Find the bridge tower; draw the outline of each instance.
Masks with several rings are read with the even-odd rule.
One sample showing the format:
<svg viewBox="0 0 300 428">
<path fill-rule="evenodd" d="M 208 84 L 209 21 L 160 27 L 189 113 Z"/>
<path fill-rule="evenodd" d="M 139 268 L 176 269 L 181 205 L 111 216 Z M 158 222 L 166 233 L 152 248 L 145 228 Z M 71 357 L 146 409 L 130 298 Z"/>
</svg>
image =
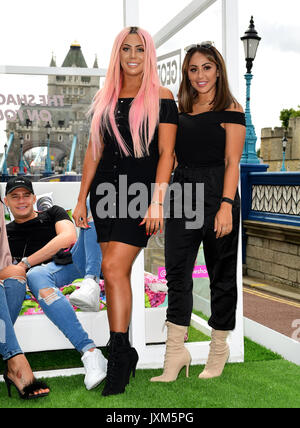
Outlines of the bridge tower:
<svg viewBox="0 0 300 428">
<path fill-rule="evenodd" d="M 66 75 L 48 75 L 48 92 L 44 98 L 43 103 L 37 104 L 33 107 L 25 104 L 21 104 L 15 119 L 7 122 L 7 135 L 14 131 L 14 146 L 10 151 L 7 162 L 8 167 L 18 166 L 20 154 L 20 141 L 23 137 L 23 150 L 24 154 L 34 147 L 47 147 L 47 122 L 36 113 L 46 110 L 51 118 L 50 122 L 50 155 L 53 160 L 54 172 L 60 173 L 64 171 L 71 152 L 73 139 L 76 135 L 78 143 L 74 155 L 73 170 L 80 172 L 82 168 L 84 157 L 88 142 L 89 128 L 89 122 L 85 116 L 90 106 L 95 93 L 99 90 L 100 76 L 69 76 L 66 71 Z M 72 67 L 83 68 L 88 68 L 79 43 L 75 41 L 71 45 L 61 67 L 66 69 Z M 52 53 L 50 67 L 57 67 L 56 59 Z M 99 68 L 96 57 L 92 68 Z"/>
</svg>

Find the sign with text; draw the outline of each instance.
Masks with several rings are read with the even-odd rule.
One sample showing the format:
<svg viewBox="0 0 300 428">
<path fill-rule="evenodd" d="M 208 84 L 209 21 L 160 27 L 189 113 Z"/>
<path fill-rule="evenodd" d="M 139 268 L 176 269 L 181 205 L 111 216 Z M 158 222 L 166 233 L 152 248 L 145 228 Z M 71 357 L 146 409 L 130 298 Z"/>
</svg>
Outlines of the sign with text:
<svg viewBox="0 0 300 428">
<path fill-rule="evenodd" d="M 206 266 L 205 265 L 201 265 L 199 266 L 195 266 L 194 268 L 192 277 L 195 278 L 207 278 L 209 277 Z M 159 267 L 158 270 L 158 279 L 166 279 L 166 271 L 165 267 Z"/>
<path fill-rule="evenodd" d="M 161 56 L 157 58 L 158 71 L 160 79 L 161 85 L 166 87 L 171 90 L 176 101 L 178 97 L 178 93 L 181 79 L 181 50 L 179 49 L 168 54 Z"/>
</svg>

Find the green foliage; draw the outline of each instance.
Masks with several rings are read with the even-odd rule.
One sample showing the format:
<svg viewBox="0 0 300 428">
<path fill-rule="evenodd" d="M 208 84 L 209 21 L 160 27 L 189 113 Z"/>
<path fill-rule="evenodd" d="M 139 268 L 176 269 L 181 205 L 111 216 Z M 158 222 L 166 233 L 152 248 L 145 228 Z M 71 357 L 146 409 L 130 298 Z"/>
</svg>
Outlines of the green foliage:
<svg viewBox="0 0 300 428">
<path fill-rule="evenodd" d="M 145 292 L 145 308 L 151 308 L 151 304 L 148 296 Z"/>
<path fill-rule="evenodd" d="M 300 105 L 298 106 L 299 110 L 296 110 L 292 108 L 290 109 L 283 109 L 280 113 L 280 119 L 284 128 L 287 129 L 289 125 L 289 122 L 290 118 L 296 117 L 300 117 Z"/>
<path fill-rule="evenodd" d="M 20 312 L 20 315 L 22 315 L 28 311 L 30 309 L 34 309 L 35 312 L 38 312 L 39 308 L 39 307 L 38 303 L 32 300 L 25 300 L 23 303 L 22 308 Z"/>
</svg>

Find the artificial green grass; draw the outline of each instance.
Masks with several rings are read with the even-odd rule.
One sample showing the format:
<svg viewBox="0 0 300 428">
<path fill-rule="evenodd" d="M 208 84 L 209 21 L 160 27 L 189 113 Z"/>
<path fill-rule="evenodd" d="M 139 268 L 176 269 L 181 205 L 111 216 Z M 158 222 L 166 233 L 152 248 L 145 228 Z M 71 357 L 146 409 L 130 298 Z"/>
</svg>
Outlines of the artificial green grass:
<svg viewBox="0 0 300 428">
<path fill-rule="evenodd" d="M 86 391 L 83 382 L 83 375 L 68 377 L 52 378 L 47 381 L 51 389 L 51 393 L 48 397 L 26 402 L 19 399 L 16 390 L 13 390 L 13 396 L 10 400 L 7 395 L 5 383 L 0 383 L 0 408 L 111 408 L 142 408 L 146 409 L 177 408 L 300 408 L 300 367 L 284 360 L 279 356 L 245 338 L 245 362 L 241 364 L 227 364 L 221 377 L 209 380 L 198 380 L 198 375 L 202 370 L 204 366 L 194 366 L 190 368 L 190 377 L 185 379 L 185 369 L 181 372 L 177 381 L 169 384 L 150 383 L 148 379 L 161 373 L 161 370 L 138 370 L 135 379 L 131 379 L 130 384 L 126 389 L 126 393 L 116 396 L 102 397 L 103 384 L 92 391 Z M 27 354 L 28 359 L 34 371 L 48 368 L 77 367 L 81 366 L 80 357 L 76 351 L 54 351 L 35 354 Z"/>
<path fill-rule="evenodd" d="M 205 335 L 205 334 L 198 330 L 192 327 L 189 327 L 188 334 L 188 342 L 196 342 L 209 341 L 211 340 L 210 337 Z"/>
<path fill-rule="evenodd" d="M 92 391 L 86 391 L 83 382 L 83 375 L 68 377 L 50 378 L 47 382 L 51 388 L 51 393 L 48 397 L 28 402 L 19 400 L 16 389 L 13 393 L 13 399 L 8 398 L 5 384 L 0 382 L 0 408 L 112 408 L 142 408 L 146 409 L 177 408 L 283 408 L 300 407 L 299 389 L 300 385 L 300 367 L 283 360 L 282 357 L 264 348 L 245 338 L 245 362 L 241 364 L 227 364 L 221 378 L 207 380 L 198 380 L 198 374 L 203 370 L 201 366 L 190 367 L 190 376 L 187 380 L 183 369 L 176 382 L 167 384 L 150 383 L 148 379 L 159 374 L 162 370 L 138 370 L 135 378 L 126 389 L 126 393 L 118 396 L 102 397 L 101 393 L 103 385 Z M 65 350 L 36 353 L 30 353 L 26 355 L 30 364 L 34 371 L 38 371 L 69 368 L 82 366 L 79 353 L 74 350 Z M 188 342 L 206 341 L 211 339 L 190 326 Z M 4 371 L 4 364 L 0 361 L 0 373 Z M 201 312 L 195 312 L 199 316 L 206 318 Z M 107 349 L 103 349 L 104 355 Z"/>
<path fill-rule="evenodd" d="M 150 378 L 161 372 L 157 370 L 137 370 L 136 379 L 132 379 L 124 394 L 116 396 L 102 397 L 101 393 L 103 385 L 92 391 L 86 391 L 83 382 L 83 376 L 78 376 L 49 379 L 48 383 L 51 388 L 51 393 L 48 397 L 32 401 L 21 401 L 14 390 L 12 399 L 7 398 L 5 384 L 0 383 L 0 408 L 33 408 L 37 407 L 60 408 L 194 408 L 298 408 L 300 404 L 299 389 L 300 368 L 283 360 L 273 360 L 273 361 L 238 364 L 227 364 L 222 377 L 209 380 L 199 380 L 198 375 L 201 369 L 198 365 L 190 368 L 190 376 L 187 380 L 183 369 L 176 382 L 167 384 L 154 384 L 149 382 Z"/>
</svg>

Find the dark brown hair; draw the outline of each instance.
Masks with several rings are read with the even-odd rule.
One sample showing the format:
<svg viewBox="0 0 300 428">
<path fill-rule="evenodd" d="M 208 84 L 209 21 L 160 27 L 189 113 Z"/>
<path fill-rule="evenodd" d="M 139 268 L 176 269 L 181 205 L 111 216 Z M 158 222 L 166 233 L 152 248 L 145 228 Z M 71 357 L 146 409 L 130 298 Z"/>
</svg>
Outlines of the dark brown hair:
<svg viewBox="0 0 300 428">
<path fill-rule="evenodd" d="M 197 52 L 198 52 L 206 56 L 211 62 L 215 63 L 219 72 L 219 77 L 217 77 L 215 97 L 212 104 L 212 110 L 217 111 L 227 110 L 232 103 L 237 104 L 237 102 L 230 91 L 225 62 L 219 51 L 214 46 L 206 47 L 198 45 L 188 50 L 184 59 L 182 70 L 182 79 L 178 95 L 179 109 L 180 112 L 191 113 L 193 110 L 193 106 L 196 102 L 198 98 L 198 93 L 191 85 L 188 75 L 188 69 L 192 56 Z"/>
</svg>

